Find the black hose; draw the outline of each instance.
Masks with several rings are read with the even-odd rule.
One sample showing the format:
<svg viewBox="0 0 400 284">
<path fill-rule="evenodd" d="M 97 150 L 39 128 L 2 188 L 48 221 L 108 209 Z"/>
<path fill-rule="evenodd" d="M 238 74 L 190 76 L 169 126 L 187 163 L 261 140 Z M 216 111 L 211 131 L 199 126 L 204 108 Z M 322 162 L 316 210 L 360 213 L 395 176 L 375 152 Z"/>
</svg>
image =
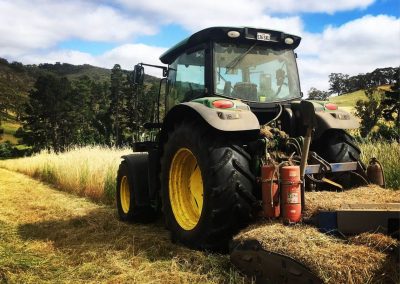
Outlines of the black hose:
<svg viewBox="0 0 400 284">
<path fill-rule="evenodd" d="M 362 175 L 361 175 L 355 172 L 351 171 L 350 172 L 350 173 L 355 175 L 365 182 L 367 186 L 369 183 Z"/>
</svg>

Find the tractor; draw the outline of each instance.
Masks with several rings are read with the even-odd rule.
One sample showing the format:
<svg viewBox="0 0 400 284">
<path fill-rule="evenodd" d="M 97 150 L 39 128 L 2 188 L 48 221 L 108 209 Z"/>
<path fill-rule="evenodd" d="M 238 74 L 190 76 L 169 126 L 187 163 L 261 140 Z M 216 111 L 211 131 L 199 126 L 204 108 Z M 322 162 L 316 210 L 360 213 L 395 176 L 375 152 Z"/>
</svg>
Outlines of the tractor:
<svg viewBox="0 0 400 284">
<path fill-rule="evenodd" d="M 309 190 L 328 189 L 341 190 L 364 183 L 376 182 L 375 176 L 367 175 L 365 167 L 360 160 L 360 151 L 346 130 L 359 128 L 358 121 L 349 114 L 330 102 L 302 100 L 295 50 L 302 38 L 278 31 L 245 27 L 212 27 L 197 32 L 177 44 L 161 55 L 160 60 L 166 66 L 161 66 L 142 63 L 135 65 L 132 75 L 133 86 L 144 86 L 144 66 L 160 68 L 163 74 L 157 102 L 158 112 L 153 121 L 146 122 L 142 127 L 152 134 L 146 141 L 135 141 L 134 153 L 122 157 L 117 176 L 116 200 L 118 213 L 121 220 L 135 222 L 152 222 L 162 214 L 172 239 L 191 248 L 214 251 L 226 248 L 232 236 L 259 216 L 264 205 L 262 188 L 265 183 L 273 187 L 275 173 L 268 178 L 262 177 L 262 168 L 266 165 L 272 165 L 278 170 L 283 165 L 299 167 L 298 183 L 300 191 L 291 197 L 304 208 L 304 191 Z"/>
</svg>

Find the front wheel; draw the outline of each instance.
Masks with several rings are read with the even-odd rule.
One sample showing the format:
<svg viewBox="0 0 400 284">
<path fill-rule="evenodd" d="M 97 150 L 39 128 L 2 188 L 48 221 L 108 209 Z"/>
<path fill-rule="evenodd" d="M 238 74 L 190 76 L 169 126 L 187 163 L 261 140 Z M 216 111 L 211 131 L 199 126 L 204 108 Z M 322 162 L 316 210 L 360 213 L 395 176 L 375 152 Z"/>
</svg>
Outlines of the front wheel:
<svg viewBox="0 0 400 284">
<path fill-rule="evenodd" d="M 117 209 L 119 218 L 123 221 L 126 221 L 142 223 L 147 223 L 156 219 L 157 215 L 155 211 L 150 205 L 148 190 L 147 154 L 141 153 L 131 155 L 130 164 L 125 160 L 122 161 L 119 167 L 117 175 L 116 198 Z"/>
<path fill-rule="evenodd" d="M 192 248 L 213 250 L 220 249 L 225 250 L 232 235 L 247 224 L 253 218 L 253 207 L 256 201 L 252 193 L 254 177 L 249 168 L 250 156 L 241 146 L 230 141 L 225 141 L 223 133 L 219 133 L 206 126 L 198 124 L 183 123 L 175 128 L 170 134 L 165 146 L 162 161 L 162 187 L 163 209 L 167 227 L 171 232 L 172 238 Z"/>
</svg>

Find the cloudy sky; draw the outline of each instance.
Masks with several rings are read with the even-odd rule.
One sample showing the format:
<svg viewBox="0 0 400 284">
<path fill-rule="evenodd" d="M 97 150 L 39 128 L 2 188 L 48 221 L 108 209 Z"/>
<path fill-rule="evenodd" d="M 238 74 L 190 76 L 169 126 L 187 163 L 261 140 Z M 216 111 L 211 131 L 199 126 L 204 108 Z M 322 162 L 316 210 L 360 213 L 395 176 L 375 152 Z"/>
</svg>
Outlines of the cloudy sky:
<svg viewBox="0 0 400 284">
<path fill-rule="evenodd" d="M 158 58 L 166 49 L 194 32 L 206 27 L 220 25 L 245 26 L 260 27 L 280 30 L 302 36 L 302 42 L 297 51 L 303 93 L 312 86 L 322 89 L 328 88 L 328 74 L 338 72 L 354 75 L 371 71 L 379 67 L 400 66 L 400 0 L 218 0 L 185 1 L 181 0 L 5 0 L 0 0 L 0 57 L 26 64 L 63 62 L 75 64 L 89 64 L 110 68 L 117 62 L 125 69 L 132 69 L 134 64 L 141 62 L 160 64 Z"/>
</svg>

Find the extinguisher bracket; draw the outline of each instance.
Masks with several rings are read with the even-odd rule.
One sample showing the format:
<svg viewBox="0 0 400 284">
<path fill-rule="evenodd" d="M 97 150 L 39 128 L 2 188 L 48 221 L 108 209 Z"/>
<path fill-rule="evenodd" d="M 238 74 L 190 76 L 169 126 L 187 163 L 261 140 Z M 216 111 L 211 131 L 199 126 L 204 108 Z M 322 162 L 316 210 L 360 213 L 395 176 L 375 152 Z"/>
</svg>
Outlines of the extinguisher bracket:
<svg viewBox="0 0 400 284">
<path fill-rule="evenodd" d="M 281 185 L 296 185 L 303 184 L 303 181 L 299 180 L 300 181 L 289 181 L 285 180 L 287 181 L 280 181 Z"/>
<path fill-rule="evenodd" d="M 279 183 L 279 179 L 261 179 L 261 182 L 264 183 L 268 183 L 272 182 L 275 183 Z"/>
</svg>

